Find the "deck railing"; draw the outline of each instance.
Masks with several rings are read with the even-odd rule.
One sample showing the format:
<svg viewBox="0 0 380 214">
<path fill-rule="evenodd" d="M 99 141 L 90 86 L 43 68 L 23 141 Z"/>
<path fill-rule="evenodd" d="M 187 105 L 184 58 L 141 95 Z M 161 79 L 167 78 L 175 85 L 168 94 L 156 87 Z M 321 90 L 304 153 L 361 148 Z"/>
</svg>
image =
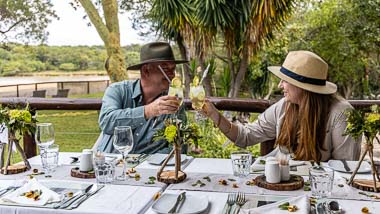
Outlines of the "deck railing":
<svg viewBox="0 0 380 214">
<path fill-rule="evenodd" d="M 83 99 L 59 98 L 32 98 L 15 97 L 11 98 L 0 98 L 0 104 L 8 106 L 24 106 L 28 103 L 33 111 L 40 110 L 100 110 L 102 104 L 101 99 L 89 99 L 91 98 Z M 271 105 L 274 103 L 273 101 L 235 98 L 228 98 L 212 97 L 208 99 L 220 110 L 224 110 L 242 112 L 252 112 L 261 113 Z M 24 136 L 24 149 L 27 157 L 32 157 L 36 155 L 36 145 L 32 136 Z M 355 108 L 364 109 L 368 109 L 372 105 L 380 105 L 380 100 L 348 100 Z M 260 146 L 260 151 L 261 155 L 266 154 L 273 149 L 274 141 L 270 142 L 263 142 Z M 189 111 L 191 108 L 191 101 L 188 99 L 184 99 L 184 104 Z"/>
<path fill-rule="evenodd" d="M 20 86 L 23 86 L 34 85 L 34 90 L 36 90 L 41 89 L 38 86 L 40 85 L 56 83 L 57 85 L 57 90 L 60 89 L 65 89 L 64 85 L 65 83 L 68 84 L 76 83 L 80 84 L 85 83 L 86 85 L 86 93 L 89 94 L 90 94 L 91 90 L 90 92 L 91 86 L 90 88 L 90 83 L 94 83 L 105 82 L 107 88 L 110 84 L 110 80 L 108 79 L 102 79 L 98 80 L 71 80 L 59 81 L 55 80 L 49 81 L 39 81 L 27 83 L 12 84 L 6 85 L 0 85 L 0 88 L 12 87 L 16 87 L 16 97 L 19 97 L 20 95 Z"/>
</svg>

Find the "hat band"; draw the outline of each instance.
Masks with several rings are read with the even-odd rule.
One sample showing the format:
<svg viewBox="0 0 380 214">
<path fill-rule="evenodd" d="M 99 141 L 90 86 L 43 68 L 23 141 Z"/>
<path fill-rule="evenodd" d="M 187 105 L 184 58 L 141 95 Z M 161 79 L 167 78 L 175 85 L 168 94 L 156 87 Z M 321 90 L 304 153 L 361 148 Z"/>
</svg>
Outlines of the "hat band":
<svg viewBox="0 0 380 214">
<path fill-rule="evenodd" d="M 280 71 L 281 72 L 291 78 L 303 83 L 306 83 L 316 85 L 326 85 L 326 80 L 311 78 L 302 76 L 295 73 L 281 66 Z"/>
</svg>

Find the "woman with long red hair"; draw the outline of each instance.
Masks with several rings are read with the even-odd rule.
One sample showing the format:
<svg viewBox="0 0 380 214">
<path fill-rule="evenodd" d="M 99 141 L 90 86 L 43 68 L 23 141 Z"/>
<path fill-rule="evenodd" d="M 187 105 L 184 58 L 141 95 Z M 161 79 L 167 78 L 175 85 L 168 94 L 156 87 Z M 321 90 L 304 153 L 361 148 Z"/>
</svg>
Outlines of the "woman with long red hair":
<svg viewBox="0 0 380 214">
<path fill-rule="evenodd" d="M 257 120 L 250 124 L 246 125 L 234 124 L 220 114 L 213 104 L 207 101 L 203 107 L 202 112 L 214 121 L 214 122 L 225 135 L 239 147 L 245 147 L 266 141 L 276 139 L 276 149 L 280 148 L 285 149 L 291 153 L 296 160 L 304 160 L 325 161 L 333 159 L 358 160 L 360 153 L 360 143 L 361 139 L 354 139 L 348 135 L 343 135 L 347 125 L 346 121 L 345 110 L 353 108 L 348 102 L 335 94 L 337 90 L 337 86 L 333 83 L 327 81 L 328 69 L 327 63 L 320 56 L 308 51 L 291 51 L 287 56 L 282 66 L 272 66 L 268 68 L 271 72 L 281 79 L 279 86 L 283 91 L 285 97 L 271 106 L 259 116 Z"/>
</svg>

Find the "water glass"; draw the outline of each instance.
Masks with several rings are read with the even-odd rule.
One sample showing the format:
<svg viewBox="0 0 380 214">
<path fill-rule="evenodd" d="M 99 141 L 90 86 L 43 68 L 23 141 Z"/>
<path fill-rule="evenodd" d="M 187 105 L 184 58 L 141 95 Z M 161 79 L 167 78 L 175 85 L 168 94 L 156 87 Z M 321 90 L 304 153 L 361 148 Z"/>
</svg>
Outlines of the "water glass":
<svg viewBox="0 0 380 214">
<path fill-rule="evenodd" d="M 46 147 L 40 155 L 41 156 L 42 166 L 46 175 L 48 175 L 55 170 L 56 167 L 57 169 L 59 157 L 59 145 L 55 144 L 53 144 L 48 147 Z"/>
<path fill-rule="evenodd" d="M 231 157 L 233 172 L 234 176 L 243 177 L 249 176 L 251 163 L 252 158 L 251 154 L 247 151 L 237 151 L 231 153 Z"/>
<path fill-rule="evenodd" d="M 318 199 L 330 197 L 333 188 L 334 174 L 334 170 L 327 167 L 315 166 L 310 168 L 309 173 L 309 178 L 311 185 L 312 196 L 313 196 Z"/>
<path fill-rule="evenodd" d="M 105 160 L 104 156 L 100 157 L 95 156 L 94 159 L 94 169 L 97 182 L 97 183 L 102 184 L 112 183 L 114 181 L 115 175 L 115 164 L 110 161 L 105 161 Z"/>
</svg>

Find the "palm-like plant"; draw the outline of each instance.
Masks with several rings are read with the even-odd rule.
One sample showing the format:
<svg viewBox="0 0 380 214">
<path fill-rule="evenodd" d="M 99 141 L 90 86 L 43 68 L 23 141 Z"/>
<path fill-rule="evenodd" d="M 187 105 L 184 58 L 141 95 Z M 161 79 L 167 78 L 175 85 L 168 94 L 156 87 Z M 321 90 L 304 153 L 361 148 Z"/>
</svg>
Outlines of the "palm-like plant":
<svg viewBox="0 0 380 214">
<path fill-rule="evenodd" d="M 236 97 L 247 70 L 251 58 L 257 55 L 257 52 L 264 42 L 269 41 L 274 38 L 272 32 L 282 26 L 289 16 L 292 9 L 294 0 L 285 0 L 281 1 L 273 0 L 261 0 L 255 1 L 242 0 L 154 0 L 150 17 L 164 37 L 170 39 L 177 41 L 183 57 L 190 58 L 185 52 L 185 48 L 181 49 L 186 43 L 193 47 L 192 53 L 198 58 L 200 65 L 204 68 L 205 59 L 216 40 L 217 36 L 223 35 L 223 43 L 226 49 L 227 56 L 217 56 L 226 62 L 230 69 L 230 81 L 231 88 L 229 92 L 229 97 Z M 206 91 L 210 91 L 207 86 L 210 80 L 206 78 Z"/>
<path fill-rule="evenodd" d="M 248 67 L 251 58 L 257 55 L 257 52 L 264 42 L 269 41 L 274 38 L 272 32 L 282 26 L 289 16 L 292 9 L 294 0 L 286 0 L 282 1 L 270 0 L 263 0 L 253 1 L 245 0 L 241 1 L 209 0 L 200 0 L 195 2 L 196 6 L 197 16 L 203 29 L 208 31 L 212 35 L 206 43 L 210 43 L 216 36 L 219 31 L 224 36 L 224 44 L 227 50 L 227 58 L 231 73 L 230 79 L 231 83 L 231 88 L 229 94 L 230 97 L 236 97 Z M 221 57 L 225 59 L 226 57 Z"/>
</svg>

